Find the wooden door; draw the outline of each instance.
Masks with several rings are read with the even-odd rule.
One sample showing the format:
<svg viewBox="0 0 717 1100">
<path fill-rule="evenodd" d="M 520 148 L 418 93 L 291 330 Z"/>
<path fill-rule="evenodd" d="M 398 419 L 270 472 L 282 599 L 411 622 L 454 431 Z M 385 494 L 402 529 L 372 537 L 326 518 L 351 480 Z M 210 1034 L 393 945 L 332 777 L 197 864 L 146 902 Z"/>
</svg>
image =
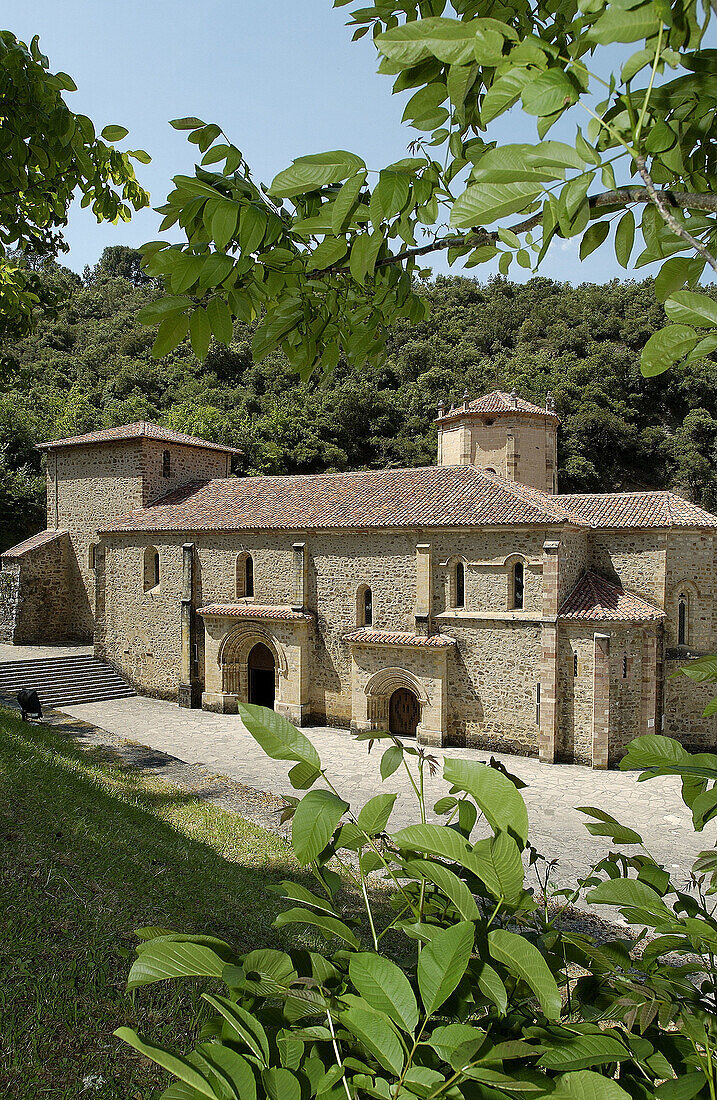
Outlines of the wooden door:
<svg viewBox="0 0 717 1100">
<path fill-rule="evenodd" d="M 390 732 L 399 736 L 416 736 L 417 727 L 420 719 L 420 710 L 418 700 L 410 690 L 401 687 L 392 694 L 389 705 L 389 728 Z"/>
</svg>

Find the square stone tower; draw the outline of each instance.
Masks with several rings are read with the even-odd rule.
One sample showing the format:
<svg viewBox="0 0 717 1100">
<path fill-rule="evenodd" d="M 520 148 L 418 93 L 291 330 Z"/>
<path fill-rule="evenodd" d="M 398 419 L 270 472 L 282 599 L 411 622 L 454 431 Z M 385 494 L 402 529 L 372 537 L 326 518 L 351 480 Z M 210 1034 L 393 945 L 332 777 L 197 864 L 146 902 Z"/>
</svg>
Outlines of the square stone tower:
<svg viewBox="0 0 717 1100">
<path fill-rule="evenodd" d="M 494 391 L 473 401 L 465 393 L 462 405 L 448 409 L 441 403 L 438 408 L 438 465 L 474 465 L 499 474 L 508 479 L 551 494 L 557 493 L 557 432 L 559 421 L 550 394 L 543 409 L 518 397 L 515 392 Z"/>
<path fill-rule="evenodd" d="M 91 640 L 94 628 L 95 574 L 95 547 L 99 541 L 97 533 L 110 519 L 143 507 L 168 492 L 191 482 L 227 477 L 230 471 L 231 456 L 236 450 L 147 422 L 142 421 L 75 437 L 39 444 L 37 448 L 47 454 L 47 528 L 68 531 L 71 545 L 69 582 L 71 595 L 67 637 Z"/>
</svg>

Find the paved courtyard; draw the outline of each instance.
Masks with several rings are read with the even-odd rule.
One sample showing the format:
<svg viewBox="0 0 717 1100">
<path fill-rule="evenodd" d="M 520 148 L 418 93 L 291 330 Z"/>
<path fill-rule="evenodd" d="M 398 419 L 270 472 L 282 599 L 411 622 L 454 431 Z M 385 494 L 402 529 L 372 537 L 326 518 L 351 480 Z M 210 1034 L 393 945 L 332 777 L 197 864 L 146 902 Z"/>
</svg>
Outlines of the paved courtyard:
<svg viewBox="0 0 717 1100">
<path fill-rule="evenodd" d="M 650 853 L 683 881 L 697 852 L 715 843 L 717 828 L 713 823 L 700 835 L 692 831 L 690 817 L 679 796 L 679 781 L 670 777 L 638 784 L 637 773 L 601 772 L 574 765 L 544 765 L 533 759 L 495 754 L 528 785 L 522 792 L 528 808 L 532 842 L 543 855 L 560 860 L 559 882 L 573 882 L 609 849 L 609 843 L 588 834 L 584 826 L 585 818 L 574 808 L 581 805 L 598 806 L 640 832 Z M 185 709 L 154 699 L 140 697 L 66 707 L 66 712 L 122 737 L 155 748 L 191 764 L 203 764 L 208 770 L 230 776 L 249 787 L 280 794 L 292 790 L 286 775 L 288 765 L 267 758 L 246 730 L 239 717 Z M 346 730 L 318 727 L 303 730 L 314 744 L 333 784 L 356 809 L 381 788 L 379 742 L 368 756 L 365 742 L 357 742 Z M 414 801 L 406 775 L 401 769 L 388 780 L 385 789 L 400 791 L 390 825 L 394 829 L 417 820 Z M 450 753 L 485 762 L 491 754 L 474 749 L 432 750 L 441 765 L 437 776 L 426 781 L 431 805 L 449 788 L 442 778 L 442 758 Z"/>
<path fill-rule="evenodd" d="M 585 829 L 585 817 L 576 811 L 577 806 L 597 806 L 639 831 L 649 852 L 681 880 L 686 880 L 696 854 L 717 841 L 717 822 L 710 823 L 702 834 L 693 833 L 690 816 L 679 796 L 679 780 L 669 777 L 638 784 L 637 772 L 595 771 L 578 765 L 545 765 L 531 758 L 494 754 L 528 785 L 522 792 L 528 808 L 532 842 L 544 856 L 560 860 L 556 881 L 571 884 L 611 848 L 609 842 L 591 836 Z M 267 758 L 236 716 L 182 709 L 173 703 L 142 697 L 67 706 L 64 712 L 120 737 L 166 753 L 188 764 L 201 764 L 210 772 L 222 774 L 258 790 L 280 794 L 293 791 L 287 778 L 288 765 Z M 329 776 L 341 794 L 357 809 L 381 788 L 379 769 L 381 747 L 378 742 L 369 756 L 365 742 L 357 742 L 347 731 L 317 726 L 303 730 L 315 745 Z M 400 792 L 389 826 L 394 829 L 417 820 L 415 804 L 407 777 L 401 769 L 388 780 L 385 789 Z M 0 645 L 0 662 L 92 651 L 85 647 L 20 647 Z M 426 781 L 431 806 L 448 788 L 442 777 L 442 757 L 451 754 L 486 762 L 491 753 L 477 750 L 431 750 L 439 763 L 438 775 Z"/>
</svg>

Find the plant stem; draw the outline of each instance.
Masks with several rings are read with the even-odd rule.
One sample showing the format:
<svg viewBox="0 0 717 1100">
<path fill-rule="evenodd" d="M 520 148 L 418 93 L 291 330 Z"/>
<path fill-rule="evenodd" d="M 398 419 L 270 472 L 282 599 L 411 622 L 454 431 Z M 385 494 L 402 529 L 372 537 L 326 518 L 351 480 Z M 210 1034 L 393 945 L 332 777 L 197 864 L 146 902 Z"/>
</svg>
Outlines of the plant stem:
<svg viewBox="0 0 717 1100">
<path fill-rule="evenodd" d="M 337 1064 L 343 1070 L 344 1068 L 339 1049 L 329 1007 L 327 1005 L 326 1014 L 332 1038 L 332 1042 Z M 352 1100 L 351 1094 L 344 1074 L 342 1074 L 342 1080 L 347 1098 L 347 1100 Z"/>
<path fill-rule="evenodd" d="M 641 133 L 658 65 L 660 59 L 664 26 L 661 22 L 650 79 L 646 90 L 644 99 L 634 136 L 634 143 L 639 148 Z"/>
<path fill-rule="evenodd" d="M 639 154 L 636 159 L 637 168 L 652 202 L 657 208 L 664 221 L 675 234 L 689 243 L 707 262 L 717 273 L 717 261 L 703 244 L 694 237 L 677 221 L 668 208 L 662 195 L 656 190 L 650 174 L 647 169 L 645 155 Z"/>
</svg>

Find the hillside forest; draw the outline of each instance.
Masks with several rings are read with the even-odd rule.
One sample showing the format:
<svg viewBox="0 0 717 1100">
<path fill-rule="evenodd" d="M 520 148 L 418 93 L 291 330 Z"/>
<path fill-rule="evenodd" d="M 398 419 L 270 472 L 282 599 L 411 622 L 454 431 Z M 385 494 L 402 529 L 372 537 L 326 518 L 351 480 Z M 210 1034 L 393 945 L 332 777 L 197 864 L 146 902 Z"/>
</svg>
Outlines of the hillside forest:
<svg viewBox="0 0 717 1100">
<path fill-rule="evenodd" d="M 236 474 L 269 474 L 426 465 L 435 462 L 435 414 L 438 401 L 460 403 L 466 390 L 472 397 L 495 388 L 512 390 L 541 405 L 552 390 L 560 418 L 559 484 L 561 492 L 672 488 L 709 509 L 717 510 L 717 365 L 711 357 L 647 380 L 639 372 L 640 351 L 651 334 L 665 323 L 651 280 L 573 286 L 540 277 L 521 286 L 499 276 L 484 284 L 471 278 L 439 276 L 421 287 L 431 306 L 428 320 L 394 330 L 383 364 L 352 371 L 340 362 L 332 378 L 301 383 L 279 352 L 256 364 L 251 355 L 251 329 L 237 322 L 231 347 L 214 344 L 204 365 L 196 361 L 187 341 L 159 362 L 150 356 L 154 333 L 136 322 L 137 311 L 160 291 L 141 269 L 137 252 L 115 245 L 81 276 L 53 263 L 42 268 L 51 298 L 60 296 L 60 308 L 39 319 L 32 336 L 3 344 L 0 366 L 0 550 L 44 527 L 44 477 L 37 442 L 144 419 L 241 448 Z"/>
</svg>

